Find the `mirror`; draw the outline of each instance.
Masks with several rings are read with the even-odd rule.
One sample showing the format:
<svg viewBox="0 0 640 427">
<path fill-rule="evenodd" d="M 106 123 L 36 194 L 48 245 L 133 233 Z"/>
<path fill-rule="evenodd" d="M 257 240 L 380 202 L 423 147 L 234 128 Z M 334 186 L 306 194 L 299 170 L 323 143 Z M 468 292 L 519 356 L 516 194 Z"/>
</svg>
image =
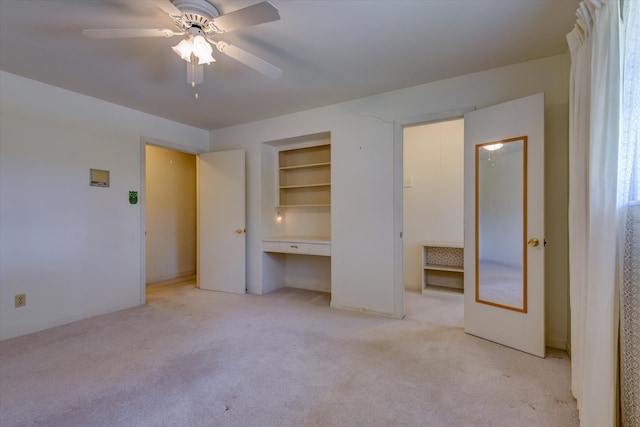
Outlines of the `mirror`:
<svg viewBox="0 0 640 427">
<path fill-rule="evenodd" d="M 476 225 L 475 248 L 476 276 L 476 302 L 488 304 L 507 309 L 527 313 L 526 268 L 526 192 L 527 136 L 515 138 L 476 145 Z"/>
</svg>

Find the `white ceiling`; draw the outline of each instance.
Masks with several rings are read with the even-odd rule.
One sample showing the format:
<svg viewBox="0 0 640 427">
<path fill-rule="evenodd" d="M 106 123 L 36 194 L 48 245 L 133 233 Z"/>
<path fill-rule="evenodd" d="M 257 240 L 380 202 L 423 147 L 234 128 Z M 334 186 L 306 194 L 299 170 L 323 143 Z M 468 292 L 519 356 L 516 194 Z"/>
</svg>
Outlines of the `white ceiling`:
<svg viewBox="0 0 640 427">
<path fill-rule="evenodd" d="M 213 50 L 217 63 L 205 70 L 204 83 L 197 87 L 199 99 L 194 99 L 194 90 L 186 81 L 186 64 L 169 49 L 181 38 L 160 38 L 97 40 L 82 36 L 85 28 L 176 28 L 170 18 L 147 0 L 0 0 L 0 69 L 22 76 L 204 129 L 214 129 L 263 119 L 492 68 L 563 53 L 567 50 L 565 35 L 572 29 L 579 0 L 270 0 L 280 13 L 281 20 L 250 27 L 216 37 L 249 51 L 284 70 L 283 78 L 272 80 Z M 223 14 L 254 4 L 260 0 L 210 0 Z"/>
</svg>

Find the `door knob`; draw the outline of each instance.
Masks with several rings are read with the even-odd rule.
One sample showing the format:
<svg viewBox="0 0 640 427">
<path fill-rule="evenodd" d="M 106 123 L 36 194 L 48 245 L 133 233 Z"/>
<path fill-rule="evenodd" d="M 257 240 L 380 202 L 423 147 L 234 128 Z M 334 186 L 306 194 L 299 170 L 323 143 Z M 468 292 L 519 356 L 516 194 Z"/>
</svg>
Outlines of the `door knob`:
<svg viewBox="0 0 640 427">
<path fill-rule="evenodd" d="M 537 238 L 532 238 L 528 240 L 528 245 L 532 247 L 536 247 L 539 246 L 540 242 Z"/>
<path fill-rule="evenodd" d="M 240 228 L 239 228 L 234 231 L 238 234 L 242 234 L 244 231 L 244 229 Z"/>
</svg>

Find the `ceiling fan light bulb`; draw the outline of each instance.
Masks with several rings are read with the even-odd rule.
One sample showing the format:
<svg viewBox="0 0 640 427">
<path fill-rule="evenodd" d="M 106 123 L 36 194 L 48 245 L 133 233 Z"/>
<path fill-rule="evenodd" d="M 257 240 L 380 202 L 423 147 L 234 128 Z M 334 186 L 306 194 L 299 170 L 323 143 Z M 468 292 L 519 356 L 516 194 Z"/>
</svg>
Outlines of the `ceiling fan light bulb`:
<svg viewBox="0 0 640 427">
<path fill-rule="evenodd" d="M 212 57 L 212 46 L 207 42 L 203 36 L 198 35 L 194 37 L 193 42 L 193 53 L 199 60 L 198 64 L 208 64 L 216 60 Z"/>
<path fill-rule="evenodd" d="M 190 40 L 184 39 L 175 46 L 171 47 L 173 51 L 184 60 L 191 63 L 191 55 L 194 49 L 194 47 Z"/>
<path fill-rule="evenodd" d="M 206 53 L 206 54 L 199 56 L 198 57 L 198 65 L 209 64 L 216 61 L 211 54 L 212 53 Z"/>
<path fill-rule="evenodd" d="M 500 143 L 496 143 L 494 144 L 493 144 L 482 146 L 484 149 L 491 152 L 496 151 L 502 148 L 504 144 Z"/>
</svg>

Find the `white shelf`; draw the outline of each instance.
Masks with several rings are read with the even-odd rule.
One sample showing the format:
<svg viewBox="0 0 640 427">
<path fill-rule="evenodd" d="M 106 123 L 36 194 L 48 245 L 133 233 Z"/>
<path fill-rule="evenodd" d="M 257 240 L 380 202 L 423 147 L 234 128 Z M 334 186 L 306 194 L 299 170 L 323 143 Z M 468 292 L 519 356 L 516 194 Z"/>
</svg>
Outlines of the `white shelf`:
<svg viewBox="0 0 640 427">
<path fill-rule="evenodd" d="M 318 203 L 320 204 L 300 204 L 282 205 L 278 205 L 277 208 L 296 208 L 301 207 L 299 208 L 306 207 L 330 207 L 331 205 L 327 203 L 328 204 L 322 204 Z"/>
<path fill-rule="evenodd" d="M 270 237 L 263 238 L 263 242 L 267 241 L 272 242 L 292 242 L 307 243 L 330 244 L 332 239 L 328 236 L 272 236 Z"/>
<path fill-rule="evenodd" d="M 280 189 L 288 189 L 303 188 L 320 187 L 324 187 L 331 186 L 331 184 L 329 183 L 319 183 L 315 184 L 312 184 L 296 185 L 280 186 Z"/>
<path fill-rule="evenodd" d="M 299 237 L 287 236 L 285 237 L 273 237 L 263 239 L 263 251 L 268 252 L 316 256 L 331 256 L 331 242 L 329 238 L 317 237 Z"/>
<path fill-rule="evenodd" d="M 423 294 L 427 291 L 429 286 L 445 287 L 459 290 L 463 290 L 464 284 L 464 247 L 463 243 L 455 242 L 447 242 L 427 241 L 421 243 L 422 251 L 422 290 Z"/>
<path fill-rule="evenodd" d="M 279 192 L 277 206 L 282 207 L 329 206 L 331 201 L 331 144 L 322 144 L 298 148 L 280 150 L 278 157 L 278 188 Z"/>
<path fill-rule="evenodd" d="M 459 272 L 463 273 L 464 271 L 463 267 L 458 267 L 440 264 L 428 264 L 423 268 L 426 270 L 442 271 Z"/>
<path fill-rule="evenodd" d="M 314 168 L 318 168 L 330 166 L 331 162 L 322 162 L 320 163 L 304 164 L 292 166 L 282 166 L 278 169 L 283 170 L 294 170 L 299 169 Z"/>
<path fill-rule="evenodd" d="M 424 248 L 424 246 L 433 247 L 454 248 L 464 248 L 464 243 L 458 242 L 453 242 L 431 241 L 425 241 L 420 243 Z"/>
</svg>

